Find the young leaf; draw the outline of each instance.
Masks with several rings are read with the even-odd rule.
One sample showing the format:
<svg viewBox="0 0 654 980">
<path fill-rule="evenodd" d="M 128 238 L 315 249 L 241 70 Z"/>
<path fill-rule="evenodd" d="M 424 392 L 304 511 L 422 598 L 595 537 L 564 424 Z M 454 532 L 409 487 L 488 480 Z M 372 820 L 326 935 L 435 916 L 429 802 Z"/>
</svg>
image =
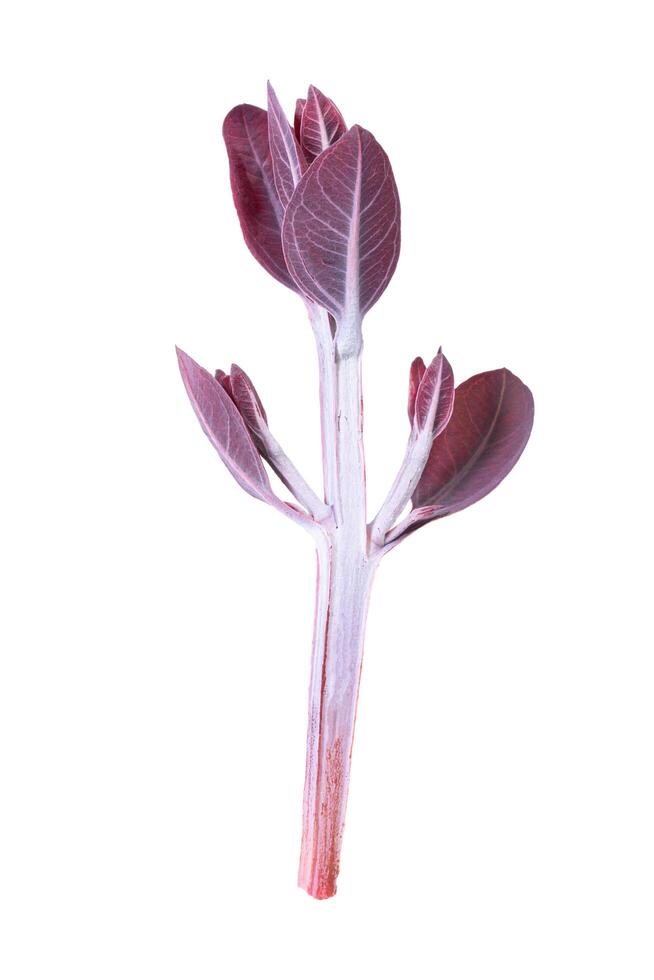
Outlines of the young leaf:
<svg viewBox="0 0 654 980">
<path fill-rule="evenodd" d="M 232 364 L 230 375 L 232 397 L 241 415 L 255 438 L 267 424 L 267 417 L 259 396 L 249 376 L 236 364 Z"/>
<path fill-rule="evenodd" d="M 288 204 L 293 192 L 306 168 L 306 161 L 288 121 L 283 112 L 273 88 L 268 82 L 268 117 L 269 139 L 275 185 L 281 204 L 285 209 Z"/>
<path fill-rule="evenodd" d="M 448 423 L 452 414 L 454 403 L 454 378 L 451 366 L 440 350 L 423 374 L 415 399 L 415 420 L 419 429 L 424 429 L 429 424 L 433 437 L 437 437 Z"/>
<path fill-rule="evenodd" d="M 408 400 L 408 409 L 409 420 L 412 426 L 415 414 L 415 405 L 417 392 L 422 378 L 425 372 L 426 368 L 422 357 L 418 356 L 414 360 L 411 365 L 410 370 Z"/>
<path fill-rule="evenodd" d="M 301 145 L 301 122 L 304 109 L 306 103 L 306 99 L 300 99 L 302 98 L 296 100 L 296 104 L 294 118 L 294 131 L 298 144 Z"/>
<path fill-rule="evenodd" d="M 229 375 L 221 369 L 216 369 L 214 376 L 233 401 L 233 396 L 231 384 L 231 379 Z"/>
<path fill-rule="evenodd" d="M 318 497 L 286 454 L 273 436 L 268 427 L 266 414 L 255 387 L 246 373 L 233 363 L 230 376 L 232 398 L 250 432 L 255 445 L 261 456 L 269 465 L 284 484 L 313 517 L 323 518 L 330 514 L 330 508 Z"/>
<path fill-rule="evenodd" d="M 300 126 L 300 141 L 303 148 L 311 158 L 316 157 L 346 133 L 347 127 L 342 115 L 332 100 L 323 95 L 315 86 L 310 86 L 306 102 L 303 108 Z"/>
<path fill-rule="evenodd" d="M 284 210 L 277 194 L 269 145 L 267 114 L 265 110 L 246 104 L 237 106 L 229 112 L 223 124 L 223 133 L 229 160 L 231 184 L 234 202 L 245 241 L 252 254 L 273 277 L 296 292 L 297 288 L 286 267 L 281 240 L 281 227 Z"/>
<path fill-rule="evenodd" d="M 268 477 L 246 426 L 236 406 L 219 381 L 181 350 L 177 349 L 179 367 L 189 398 L 202 427 L 223 461 L 241 487 L 256 498 L 270 503 L 273 495 Z"/>
<path fill-rule="evenodd" d="M 533 421 L 533 398 L 528 388 L 506 368 L 478 374 L 456 388 L 452 417 L 441 435 L 434 440 L 429 458 L 412 498 L 414 508 L 429 508 L 430 513 L 423 515 L 420 523 L 464 509 L 485 496 L 499 484 L 515 465 L 529 438 Z"/>
<path fill-rule="evenodd" d="M 282 229 L 284 253 L 289 271 L 304 294 L 338 318 L 358 320 L 372 307 L 389 283 L 397 263 L 400 244 L 400 208 L 397 190 L 388 157 L 371 134 L 355 124 L 340 140 L 321 155 L 302 177 L 287 208 Z"/>
</svg>

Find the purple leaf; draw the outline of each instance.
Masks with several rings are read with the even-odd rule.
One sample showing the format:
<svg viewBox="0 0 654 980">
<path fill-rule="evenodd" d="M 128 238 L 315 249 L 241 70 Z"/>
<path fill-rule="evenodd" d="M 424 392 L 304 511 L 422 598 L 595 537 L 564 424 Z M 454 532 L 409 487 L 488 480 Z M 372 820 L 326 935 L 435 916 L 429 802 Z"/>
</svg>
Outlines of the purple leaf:
<svg viewBox="0 0 654 980">
<path fill-rule="evenodd" d="M 231 379 L 229 375 L 221 369 L 216 369 L 214 376 L 215 378 L 221 385 L 233 401 L 233 396 L 231 384 Z"/>
<path fill-rule="evenodd" d="M 414 360 L 411 365 L 410 370 L 408 402 L 408 412 L 410 424 L 413 424 L 415 413 L 415 405 L 416 397 L 419 385 L 426 368 L 422 357 L 418 356 Z"/>
<path fill-rule="evenodd" d="M 284 251 L 288 268 L 302 292 L 338 318 L 359 319 L 372 307 L 389 283 L 397 263 L 400 244 L 400 208 L 397 190 L 388 158 L 372 134 L 355 125 L 333 146 L 326 150 L 304 174 L 287 208 L 282 231 Z"/>
<path fill-rule="evenodd" d="M 293 131 L 282 109 L 272 86 L 268 82 L 268 118 L 269 140 L 275 184 L 279 199 L 284 209 L 288 205 L 292 194 L 307 166 L 303 153 L 298 145 Z"/>
<path fill-rule="evenodd" d="M 438 436 L 449 422 L 454 406 L 454 377 L 450 364 L 440 350 L 422 376 L 415 400 L 415 419 L 419 429 L 424 429 L 429 423 L 434 438 Z"/>
<path fill-rule="evenodd" d="M 306 103 L 306 99 L 297 99 L 296 104 L 294 118 L 294 132 L 299 145 L 301 145 L 301 122 L 304 109 Z"/>
<path fill-rule="evenodd" d="M 241 415 L 254 437 L 258 436 L 263 428 L 267 425 L 267 417 L 259 396 L 249 376 L 236 364 L 232 364 L 230 373 L 232 397 Z"/>
<path fill-rule="evenodd" d="M 241 487 L 256 498 L 270 502 L 273 496 L 268 477 L 247 428 L 236 406 L 219 381 L 181 350 L 177 349 L 179 367 L 189 398 L 202 427 L 223 461 Z"/>
<path fill-rule="evenodd" d="M 243 103 L 229 112 L 223 124 L 223 134 L 229 159 L 232 193 L 245 242 L 256 259 L 274 278 L 297 292 L 296 286 L 286 267 L 281 240 L 281 227 L 284 210 L 277 194 L 268 137 L 268 120 L 266 110 Z"/>
<path fill-rule="evenodd" d="M 303 148 L 310 157 L 316 157 L 346 133 L 347 127 L 342 115 L 332 100 L 323 95 L 315 86 L 309 86 L 308 95 L 302 113 L 300 127 L 300 141 Z"/>
<path fill-rule="evenodd" d="M 424 511 L 419 516 L 414 510 L 407 523 L 425 522 L 466 508 L 492 491 L 512 469 L 526 445 L 532 428 L 534 407 L 531 391 L 514 375 L 505 368 L 479 374 L 467 380 L 456 388 L 453 414 L 447 427 L 434 441 L 429 458 L 413 496 L 413 507 Z"/>
<path fill-rule="evenodd" d="M 251 381 L 238 366 L 232 365 L 231 376 L 218 369 L 215 378 L 177 347 L 179 366 L 186 389 L 197 416 L 205 432 L 237 482 L 251 495 L 269 504 L 304 527 L 313 528 L 315 523 L 312 517 L 293 503 L 280 500 L 272 490 L 261 456 L 268 461 L 280 478 L 293 493 L 300 496 L 302 502 L 308 500 L 311 513 L 315 497 L 276 443 L 276 458 L 269 460 L 264 438 L 258 439 L 262 427 L 267 430 L 265 412 Z M 250 419 L 256 421 L 258 428 L 252 427 L 253 436 L 249 430 Z"/>
</svg>

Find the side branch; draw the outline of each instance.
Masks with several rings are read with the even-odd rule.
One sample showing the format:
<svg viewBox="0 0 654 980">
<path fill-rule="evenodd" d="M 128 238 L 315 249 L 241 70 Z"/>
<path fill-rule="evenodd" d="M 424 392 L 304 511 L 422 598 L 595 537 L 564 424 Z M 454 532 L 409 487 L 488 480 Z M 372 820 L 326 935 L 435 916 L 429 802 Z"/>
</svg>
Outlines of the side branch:
<svg viewBox="0 0 654 980">
<path fill-rule="evenodd" d="M 328 522 L 332 514 L 332 508 L 319 497 L 307 482 L 273 436 L 267 426 L 262 426 L 258 432 L 256 440 L 265 459 L 282 482 L 314 519 L 321 523 Z"/>
<path fill-rule="evenodd" d="M 410 435 L 404 459 L 391 488 L 379 511 L 369 525 L 372 543 L 383 549 L 387 533 L 395 523 L 410 500 L 419 481 L 429 456 L 433 439 L 431 428 L 420 431 L 414 426 Z"/>
</svg>

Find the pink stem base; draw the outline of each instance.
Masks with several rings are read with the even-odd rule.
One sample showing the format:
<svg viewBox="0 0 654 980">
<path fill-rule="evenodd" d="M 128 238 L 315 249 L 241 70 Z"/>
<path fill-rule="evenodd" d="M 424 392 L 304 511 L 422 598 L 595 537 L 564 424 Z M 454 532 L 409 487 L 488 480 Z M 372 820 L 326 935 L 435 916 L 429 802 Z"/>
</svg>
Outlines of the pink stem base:
<svg viewBox="0 0 654 980">
<path fill-rule="evenodd" d="M 349 784 L 350 767 L 368 602 L 376 564 L 364 555 L 362 549 L 342 532 L 337 532 L 318 548 L 318 575 L 309 707 L 302 843 L 298 884 L 315 898 L 323 899 L 335 895 Z"/>
</svg>

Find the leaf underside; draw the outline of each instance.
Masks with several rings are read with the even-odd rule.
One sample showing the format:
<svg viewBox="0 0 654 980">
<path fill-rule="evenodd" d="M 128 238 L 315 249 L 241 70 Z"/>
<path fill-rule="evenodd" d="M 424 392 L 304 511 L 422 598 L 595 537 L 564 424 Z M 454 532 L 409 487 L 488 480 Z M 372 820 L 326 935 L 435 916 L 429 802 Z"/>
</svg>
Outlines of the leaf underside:
<svg viewBox="0 0 654 980">
<path fill-rule="evenodd" d="M 302 108 L 300 120 L 300 144 L 310 159 L 314 158 L 343 136 L 347 132 L 347 127 L 342 115 L 332 100 L 327 97 L 314 86 L 310 86 L 307 97 Z"/>
<path fill-rule="evenodd" d="M 267 416 L 260 398 L 249 376 L 238 365 L 233 364 L 230 372 L 232 396 L 243 419 L 253 434 L 259 435 L 267 423 Z"/>
<path fill-rule="evenodd" d="M 269 502 L 273 495 L 269 480 L 256 448 L 239 411 L 220 381 L 199 365 L 187 354 L 178 349 L 178 359 L 180 370 L 189 398 L 203 429 L 225 464 L 241 487 L 256 498 Z"/>
<path fill-rule="evenodd" d="M 284 208 L 288 205 L 292 194 L 307 166 L 304 154 L 298 144 L 294 133 L 280 105 L 273 87 L 268 83 L 268 119 L 269 141 L 275 186 L 281 203 Z"/>
<path fill-rule="evenodd" d="M 284 253 L 289 270 L 302 292 L 338 318 L 360 318 L 372 307 L 389 283 L 398 261 L 400 242 L 400 208 L 397 190 L 388 158 L 372 134 L 355 125 L 334 145 L 322 153 L 301 179 L 286 210 L 282 231 Z"/>
<path fill-rule="evenodd" d="M 299 145 L 301 145 L 301 122 L 304 109 L 307 100 L 299 98 L 296 102 L 294 117 L 294 132 Z"/>
<path fill-rule="evenodd" d="M 452 415 L 455 391 L 454 386 L 454 375 L 450 364 L 440 350 L 422 375 L 415 400 L 415 419 L 419 428 L 423 429 L 432 414 L 431 431 L 436 438 L 447 425 Z"/>
</svg>

